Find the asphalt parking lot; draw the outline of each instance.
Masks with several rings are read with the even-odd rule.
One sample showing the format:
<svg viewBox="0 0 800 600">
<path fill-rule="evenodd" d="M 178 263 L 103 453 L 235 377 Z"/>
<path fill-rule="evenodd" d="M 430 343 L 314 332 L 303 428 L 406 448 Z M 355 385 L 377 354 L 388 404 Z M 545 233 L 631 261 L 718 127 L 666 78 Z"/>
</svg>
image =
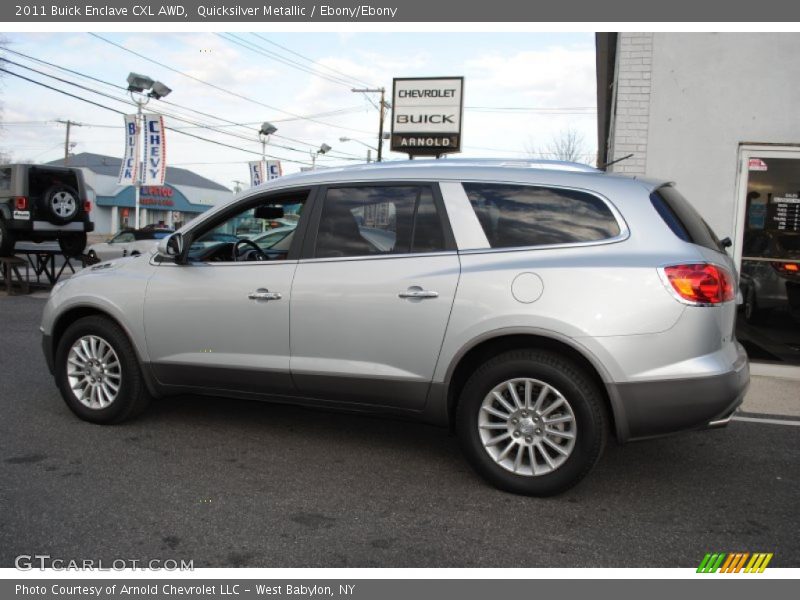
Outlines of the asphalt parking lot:
<svg viewBox="0 0 800 600">
<path fill-rule="evenodd" d="M 0 296 L 0 567 L 11 567 L 17 555 L 38 553 L 66 559 L 193 559 L 195 567 L 695 567 L 707 551 L 775 552 L 771 566 L 800 567 L 800 427 L 737 421 L 727 428 L 623 446 L 609 445 L 599 465 L 581 485 L 558 497 L 544 500 L 514 496 L 491 489 L 473 474 L 461 456 L 455 439 L 442 430 L 420 424 L 251 402 L 186 397 L 159 401 L 135 422 L 111 427 L 91 425 L 74 418 L 60 398 L 42 358 L 38 325 L 44 298 Z"/>
</svg>

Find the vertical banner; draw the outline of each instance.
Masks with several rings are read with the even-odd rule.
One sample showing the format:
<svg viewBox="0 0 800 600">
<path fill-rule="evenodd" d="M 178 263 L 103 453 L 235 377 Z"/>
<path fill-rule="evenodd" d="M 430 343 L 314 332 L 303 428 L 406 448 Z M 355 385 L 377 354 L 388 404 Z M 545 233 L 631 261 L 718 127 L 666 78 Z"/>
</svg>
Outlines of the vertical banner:
<svg viewBox="0 0 800 600">
<path fill-rule="evenodd" d="M 264 183 L 282 176 L 282 167 L 280 161 L 276 160 L 270 160 L 266 161 L 252 161 L 248 163 L 250 174 L 250 183 L 251 187 L 255 187 Z"/>
<path fill-rule="evenodd" d="M 266 160 L 266 166 L 267 180 L 272 180 L 282 176 L 282 168 L 281 164 L 279 160 Z"/>
<path fill-rule="evenodd" d="M 139 138 L 137 130 L 137 115 L 124 115 L 125 129 L 125 150 L 119 173 L 118 183 L 121 185 L 134 185 L 138 180 L 139 170 Z"/>
<path fill-rule="evenodd" d="M 145 156 L 143 185 L 160 186 L 164 184 L 166 167 L 166 144 L 163 117 L 157 114 L 144 114 L 144 142 Z"/>
<path fill-rule="evenodd" d="M 265 165 L 263 161 L 251 161 L 248 163 L 250 174 L 250 184 L 252 188 L 260 185 L 266 181 Z"/>
</svg>

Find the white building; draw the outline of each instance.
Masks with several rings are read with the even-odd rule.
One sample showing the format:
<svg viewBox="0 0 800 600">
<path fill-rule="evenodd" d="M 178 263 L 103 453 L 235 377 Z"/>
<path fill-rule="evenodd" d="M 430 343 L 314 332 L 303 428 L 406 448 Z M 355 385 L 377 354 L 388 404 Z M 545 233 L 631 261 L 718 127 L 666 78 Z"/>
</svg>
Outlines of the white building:
<svg viewBox="0 0 800 600">
<path fill-rule="evenodd" d="M 733 243 L 731 251 L 742 274 L 743 291 L 752 294 L 751 305 L 758 307 L 761 319 L 740 319 L 739 333 L 752 357 L 800 364 L 800 272 L 796 281 L 790 271 L 768 284 L 780 289 L 784 306 L 773 309 L 773 299 L 764 294 L 765 278 L 772 278 L 782 268 L 797 272 L 800 261 L 800 115 L 800 33 L 603 33 L 597 35 L 598 144 L 600 165 L 615 161 L 607 170 L 674 180 L 679 191 L 697 208 L 720 238 L 729 237 Z M 758 241 L 772 240 L 776 245 L 760 248 Z M 752 275 L 760 268 L 763 275 Z"/>
<path fill-rule="evenodd" d="M 164 186 L 142 186 L 140 198 L 140 226 L 159 223 L 173 227 L 181 225 L 218 203 L 232 198 L 231 190 L 189 170 L 173 167 L 167 167 Z M 123 228 L 135 226 L 135 194 L 133 186 L 122 186 L 117 183 L 121 159 L 113 157 L 87 153 L 82 153 L 70 157 L 68 166 L 81 168 L 86 182 L 96 193 L 92 215 L 96 233 L 112 234 Z M 48 164 L 63 165 L 62 159 Z"/>
</svg>

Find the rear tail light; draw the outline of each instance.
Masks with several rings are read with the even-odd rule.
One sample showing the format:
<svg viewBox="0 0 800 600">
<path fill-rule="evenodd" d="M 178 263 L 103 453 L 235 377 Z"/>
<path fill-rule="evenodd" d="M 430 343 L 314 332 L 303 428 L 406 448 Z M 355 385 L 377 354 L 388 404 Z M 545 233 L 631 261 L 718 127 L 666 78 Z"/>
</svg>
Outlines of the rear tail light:
<svg viewBox="0 0 800 600">
<path fill-rule="evenodd" d="M 23 211 L 28 210 L 28 198 L 23 196 L 21 197 L 15 197 L 15 209 L 19 211 Z"/>
<path fill-rule="evenodd" d="M 726 269 L 716 265 L 703 263 L 668 266 L 663 268 L 664 276 L 674 292 L 681 301 L 695 305 L 714 305 L 733 300 L 735 296 L 735 287 L 732 274 Z"/>
<path fill-rule="evenodd" d="M 800 274 L 800 263 L 792 262 L 771 262 L 772 267 L 780 273 L 785 273 Z"/>
<path fill-rule="evenodd" d="M 83 204 L 84 212 L 86 213 L 90 213 L 92 209 L 92 205 L 91 201 L 87 200 L 85 200 Z"/>
</svg>

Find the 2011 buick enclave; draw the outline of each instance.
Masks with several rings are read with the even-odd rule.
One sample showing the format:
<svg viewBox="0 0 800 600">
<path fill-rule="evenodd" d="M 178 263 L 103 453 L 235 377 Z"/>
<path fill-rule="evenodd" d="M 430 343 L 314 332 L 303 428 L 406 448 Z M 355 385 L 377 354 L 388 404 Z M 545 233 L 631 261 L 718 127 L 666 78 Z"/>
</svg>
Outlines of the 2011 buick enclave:
<svg viewBox="0 0 800 600">
<path fill-rule="evenodd" d="M 80 418 L 99 423 L 120 422 L 142 409 L 151 397 L 178 394 L 208 394 L 391 413 L 454 427 L 471 466 L 494 485 L 520 494 L 555 494 L 577 483 L 598 460 L 609 432 L 621 442 L 726 423 L 742 400 L 749 381 L 747 356 L 734 337 L 737 285 L 735 267 L 711 229 L 669 183 L 616 176 L 571 163 L 480 161 L 447 159 L 322 170 L 274 180 L 206 213 L 161 243 L 156 254 L 98 264 L 61 283 L 53 291 L 43 316 L 44 352 L 66 403 Z M 234 232 L 285 217 L 294 219 L 298 226 L 277 244 L 265 249 Z"/>
</svg>

